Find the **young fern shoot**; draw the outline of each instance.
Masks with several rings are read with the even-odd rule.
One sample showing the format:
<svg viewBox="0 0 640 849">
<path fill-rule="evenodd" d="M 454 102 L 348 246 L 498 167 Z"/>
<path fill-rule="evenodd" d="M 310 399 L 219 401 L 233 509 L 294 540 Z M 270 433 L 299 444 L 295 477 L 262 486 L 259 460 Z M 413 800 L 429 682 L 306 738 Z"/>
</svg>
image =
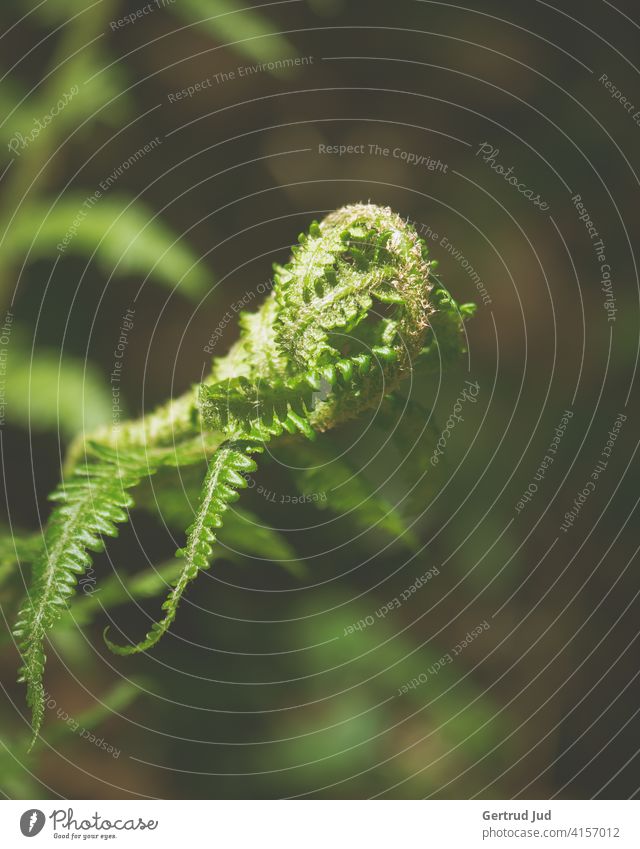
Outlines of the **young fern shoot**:
<svg viewBox="0 0 640 849">
<path fill-rule="evenodd" d="M 199 504 L 184 547 L 177 554 L 185 559 L 183 568 L 162 607 L 165 615 L 138 644 L 117 645 L 105 636 L 106 643 L 116 654 L 127 655 L 151 649 L 171 626 L 186 586 L 211 564 L 217 531 L 223 524 L 225 512 L 247 484 L 244 475 L 256 469 L 254 458 L 272 438 L 314 438 L 319 434 L 393 398 L 400 383 L 422 360 L 442 368 L 444 361 L 463 350 L 463 317 L 473 312 L 470 304 L 460 308 L 434 277 L 426 246 L 412 226 L 389 209 L 369 204 L 354 204 L 337 210 L 302 234 L 288 264 L 275 267 L 274 286 L 259 310 L 240 315 L 241 336 L 226 356 L 215 360 L 208 380 L 143 419 L 122 424 L 117 430 L 105 429 L 71 446 L 63 482 L 52 498 L 61 503 L 50 516 L 33 569 L 33 581 L 15 631 L 23 661 L 21 676 L 26 683 L 35 741 L 43 721 L 44 640 L 73 594 L 78 578 L 91 563 L 91 553 L 102 549 L 104 536 L 113 536 L 133 505 L 136 485 L 163 466 L 185 467 L 202 461 L 203 447 L 209 463 L 200 493 Z"/>
</svg>

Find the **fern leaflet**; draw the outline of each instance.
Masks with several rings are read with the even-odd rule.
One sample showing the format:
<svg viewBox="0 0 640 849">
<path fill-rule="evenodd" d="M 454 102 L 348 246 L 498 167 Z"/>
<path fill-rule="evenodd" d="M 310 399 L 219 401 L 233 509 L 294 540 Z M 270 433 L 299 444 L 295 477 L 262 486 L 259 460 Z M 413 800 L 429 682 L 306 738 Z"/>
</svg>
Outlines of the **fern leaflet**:
<svg viewBox="0 0 640 849">
<path fill-rule="evenodd" d="M 42 681 L 46 659 L 43 644 L 46 633 L 60 617 L 74 592 L 78 578 L 92 562 L 90 552 L 99 552 L 105 547 L 101 537 L 117 535 L 116 525 L 126 521 L 132 500 L 128 493 L 143 477 L 153 471 L 146 462 L 113 454 L 108 462 L 109 453 L 103 448 L 101 462 L 88 462 L 75 470 L 68 481 L 62 484 L 49 498 L 58 503 L 48 522 L 40 552 L 33 564 L 32 588 L 14 629 L 23 662 L 18 679 L 27 683 L 27 701 L 33 712 L 33 743 L 40 729 L 44 713 L 43 685 Z"/>
<path fill-rule="evenodd" d="M 116 654 L 127 655 L 145 651 L 155 645 L 168 629 L 175 618 L 180 600 L 188 584 L 195 579 L 200 571 L 209 568 L 213 544 L 216 540 L 215 529 L 222 527 L 222 515 L 239 496 L 238 490 L 247 487 L 247 481 L 241 474 L 254 471 L 257 464 L 247 455 L 261 450 L 260 444 L 235 441 L 228 441 L 220 447 L 211 461 L 202 487 L 200 501 L 193 524 L 187 530 L 187 545 L 176 552 L 177 556 L 186 559 L 183 568 L 162 608 L 166 613 L 162 620 L 154 623 L 151 629 L 142 641 L 134 645 L 122 646 L 114 643 L 107 638 L 108 627 L 104 633 L 104 639 L 110 649 Z"/>
<path fill-rule="evenodd" d="M 308 422 L 308 414 L 313 405 L 313 386 L 303 379 L 292 381 L 283 380 L 254 382 L 244 377 L 237 377 L 214 384 L 201 386 L 200 397 L 200 409 L 203 422 L 210 428 L 231 431 L 240 431 L 256 439 L 268 439 L 272 436 L 282 434 L 283 430 L 293 433 L 300 432 L 312 439 L 316 436 Z"/>
</svg>

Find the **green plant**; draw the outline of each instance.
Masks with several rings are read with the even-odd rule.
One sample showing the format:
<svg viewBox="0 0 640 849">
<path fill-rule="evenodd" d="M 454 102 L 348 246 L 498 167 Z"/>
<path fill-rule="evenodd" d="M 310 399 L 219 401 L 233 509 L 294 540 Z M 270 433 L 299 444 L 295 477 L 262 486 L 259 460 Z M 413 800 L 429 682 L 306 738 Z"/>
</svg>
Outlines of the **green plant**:
<svg viewBox="0 0 640 849">
<path fill-rule="evenodd" d="M 387 208 L 358 204 L 337 210 L 302 234 L 287 266 L 275 266 L 273 289 L 257 312 L 241 314 L 241 336 L 226 356 L 215 360 L 208 380 L 144 418 L 77 438 L 70 448 L 62 483 L 50 498 L 57 502 L 32 563 L 31 586 L 15 630 L 22 656 L 21 678 L 26 682 L 35 740 L 43 720 L 44 639 L 72 598 L 78 578 L 91 563 L 91 553 L 102 550 L 104 537 L 114 536 L 140 493 L 143 507 L 181 514 L 172 502 L 171 469 L 183 472 L 207 459 L 208 469 L 199 489 L 199 504 L 186 533 L 186 544 L 177 553 L 183 562 L 163 607 L 164 615 L 140 642 L 122 646 L 105 637 L 108 646 L 119 655 L 149 650 L 170 627 L 186 586 L 204 569 L 209 568 L 225 513 L 247 485 L 247 475 L 256 469 L 255 458 L 273 438 L 296 443 L 303 437 L 313 441 L 316 436 L 384 403 L 392 405 L 402 380 L 423 363 L 430 369 L 463 350 L 463 318 L 472 312 L 472 305 L 459 306 L 435 279 L 427 248 L 412 226 Z M 363 496 L 358 486 L 343 491 L 340 509 L 358 508 Z M 148 498 L 147 479 L 157 473 L 163 481 L 154 499 Z M 402 526 L 391 523 L 390 533 L 400 532 Z"/>
</svg>

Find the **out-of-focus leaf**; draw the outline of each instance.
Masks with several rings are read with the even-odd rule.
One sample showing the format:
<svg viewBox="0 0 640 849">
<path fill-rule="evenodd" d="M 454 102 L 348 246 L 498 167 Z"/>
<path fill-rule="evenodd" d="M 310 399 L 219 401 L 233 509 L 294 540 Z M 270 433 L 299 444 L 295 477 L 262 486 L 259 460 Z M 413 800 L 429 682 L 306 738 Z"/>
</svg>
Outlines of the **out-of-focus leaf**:
<svg viewBox="0 0 640 849">
<path fill-rule="evenodd" d="M 30 731 L 23 725 L 24 730 L 11 729 L 11 733 L 0 737 L 0 791 L 6 798 L 21 799 L 37 799 L 46 798 L 46 790 L 38 783 L 33 774 L 34 768 L 33 761 L 27 762 L 23 753 L 28 747 L 30 739 Z M 75 716 L 64 713 L 62 718 L 48 726 L 46 736 L 49 745 L 56 745 L 60 740 L 85 731 L 90 731 L 109 719 L 112 713 L 124 711 L 141 693 L 140 687 L 132 680 L 118 680 L 101 698 L 96 697 L 96 704 L 80 712 Z M 0 718 L 0 727 L 8 729 L 9 723 L 4 716 Z M 57 711 L 58 703 L 52 710 Z M 65 709 L 60 705 L 60 711 Z"/>
<path fill-rule="evenodd" d="M 15 733 L 0 736 L 0 792 L 6 799 L 30 799 L 45 798 L 43 788 L 34 778 L 31 764 L 23 765 L 24 759 L 20 750 L 25 751 L 29 739 L 26 734 L 20 735 L 18 745 Z M 8 728 L 8 722 L 2 721 L 2 728 Z M 0 719 L 5 720 L 5 716 Z"/>
<path fill-rule="evenodd" d="M 277 746 L 258 753 L 260 767 L 268 771 L 281 770 L 282 792 L 296 794 L 308 792 L 315 797 L 324 791 L 334 798 L 348 796 L 354 775 L 358 777 L 359 795 L 387 791 L 402 798 L 417 798 L 438 790 L 448 782 L 459 782 L 453 789 L 466 791 L 465 768 L 486 757 L 497 775 L 507 764 L 507 756 L 498 746 L 516 719 L 503 712 L 472 670 L 478 655 L 490 650 L 490 636 L 483 632 L 475 646 L 454 654 L 459 641 L 465 638 L 466 625 L 454 636 L 428 639 L 423 629 L 401 632 L 401 613 L 380 618 L 375 613 L 385 596 L 355 602 L 351 594 L 330 590 L 295 604 L 290 613 L 299 624 L 297 632 L 308 649 L 299 655 L 300 689 L 289 694 L 293 708 L 287 712 L 286 731 L 274 721 L 272 734 L 280 736 Z M 393 781 L 402 785 L 394 794 Z"/>
<path fill-rule="evenodd" d="M 86 729 L 93 729 L 109 718 L 114 711 L 119 712 L 127 708 L 140 694 L 140 688 L 133 682 L 129 680 L 121 680 L 116 682 L 110 690 L 97 701 L 95 705 L 80 713 L 75 719 L 78 725 Z"/>
<path fill-rule="evenodd" d="M 431 497 L 443 480 L 446 463 L 432 464 L 431 459 L 441 433 L 431 412 L 418 401 L 398 395 L 387 396 L 385 405 L 376 417 L 375 428 L 381 428 L 380 439 L 389 438 L 389 446 L 395 451 L 393 460 L 397 465 L 397 483 L 402 483 L 404 493 L 401 500 L 402 507 L 410 513 L 413 518 L 420 516 L 425 510 Z"/>
<path fill-rule="evenodd" d="M 320 699 L 326 695 L 328 688 L 338 691 L 354 682 L 364 682 L 356 691 L 369 690 L 371 704 L 377 704 L 392 696 L 394 708 L 408 702 L 403 711 L 422 710 L 423 723 L 442 727 L 440 733 L 449 745 L 465 742 L 465 751 L 475 757 L 483 754 L 500 740 L 508 719 L 496 720 L 496 706 L 491 697 L 484 694 L 484 687 L 467 674 L 473 651 L 454 657 L 452 652 L 458 640 L 466 637 L 463 632 L 456 638 L 430 640 L 423 645 L 412 644 L 409 633 L 399 633 L 391 617 L 380 619 L 374 614 L 380 599 L 368 605 L 354 602 L 345 596 L 327 595 L 323 598 L 322 613 L 305 602 L 296 610 L 309 644 L 315 647 L 304 656 L 309 669 L 316 668 L 333 670 L 333 680 L 328 684 L 324 679 L 318 683 Z M 358 622 L 364 622 L 373 615 L 374 624 L 349 632 L 349 627 Z M 405 685 L 422 675 L 426 677 L 426 683 L 404 689 Z M 477 636 L 478 646 L 488 637 Z M 339 704 L 342 695 L 333 700 Z"/>
<path fill-rule="evenodd" d="M 90 430 L 109 422 L 112 415 L 112 397 L 102 376 L 95 366 L 69 356 L 60 357 L 60 353 L 42 349 L 33 352 L 18 345 L 15 339 L 8 355 L 6 381 L 6 401 L 5 416 L 8 423 L 39 431 L 55 431 L 59 429 L 66 439 L 84 430 Z"/>
<path fill-rule="evenodd" d="M 307 567 L 297 558 L 294 550 L 283 534 L 264 524 L 260 518 L 246 509 L 242 509 L 235 506 L 225 514 L 224 524 L 218 533 L 218 541 L 223 545 L 225 555 L 230 552 L 237 557 L 250 557 L 273 561 L 280 565 L 296 577 L 305 577 L 308 573 Z"/>
<path fill-rule="evenodd" d="M 46 736 L 49 744 L 55 744 L 62 738 L 84 731 L 90 731 L 109 719 L 112 713 L 125 710 L 141 693 L 141 688 L 132 680 L 119 680 L 102 696 L 95 695 L 95 704 L 73 716 L 66 711 L 63 705 L 58 705 L 56 700 L 56 707 L 50 709 L 56 712 L 60 711 L 57 721 L 48 726 Z M 29 738 L 25 736 L 25 746 Z"/>
<path fill-rule="evenodd" d="M 42 537 L 40 533 L 31 534 L 2 527 L 0 531 L 0 587 L 15 570 L 18 565 L 29 565 L 37 554 L 42 544 Z"/>
<path fill-rule="evenodd" d="M 75 15 L 86 10 L 89 4 L 83 0 L 44 0 L 11 0 L 10 6 L 21 11 L 22 15 L 30 12 L 34 18 L 47 24 L 58 24 L 66 22 Z M 106 7 L 112 11 L 117 7 L 117 0 L 104 0 L 96 6 L 97 8 L 87 12 L 87 16 L 98 14 L 101 7 Z"/>
<path fill-rule="evenodd" d="M 0 115 L 1 133 L 3 141 L 9 139 L 14 132 L 22 127 L 30 126 L 32 119 L 30 110 L 25 110 L 24 104 L 19 105 L 26 94 L 26 89 L 11 76 L 7 76 L 0 85 Z"/>
<path fill-rule="evenodd" d="M 51 210 L 46 202 L 32 203 L 24 209 L 8 233 L 4 247 L 8 259 L 14 263 L 23 260 L 28 251 L 31 259 L 69 254 L 78 254 L 89 257 L 93 253 L 106 274 L 150 276 L 150 278 L 195 300 L 199 300 L 209 287 L 209 276 L 190 248 L 139 201 L 132 203 L 125 197 L 101 197 L 88 208 L 85 203 L 88 198 L 75 194 L 66 194 Z"/>
<path fill-rule="evenodd" d="M 53 129 L 60 141 L 87 119 L 89 119 L 80 132 L 87 133 L 95 131 L 95 123 L 99 122 L 111 126 L 121 126 L 125 118 L 132 110 L 132 99 L 128 90 L 130 83 L 129 78 L 122 63 L 116 63 L 95 44 L 62 66 L 56 77 L 56 84 L 60 90 L 60 95 L 77 90 L 77 92 L 47 129 Z M 42 111 L 45 115 L 50 105 Z M 30 104 L 31 112 L 36 107 Z"/>
<path fill-rule="evenodd" d="M 102 35 L 109 30 L 109 23 L 117 12 L 118 3 L 113 0 L 104 0 L 88 9 L 84 0 L 20 0 L 19 11 L 21 16 L 30 9 L 34 10 L 31 19 L 50 26 L 61 26 L 57 40 L 59 53 L 54 58 L 56 69 L 41 85 L 31 90 L 28 97 L 12 115 L 3 109 L 1 115 L 10 115 L 2 131 L 9 137 L 16 131 L 28 136 L 37 120 L 44 121 L 60 99 L 64 99 L 64 104 L 30 147 L 36 148 L 43 140 L 51 150 L 88 117 L 115 127 L 122 122 L 131 104 L 128 78 L 123 63 L 115 63 L 104 50 Z M 0 97 L 0 104 L 11 93 L 11 108 L 21 101 L 24 91 L 17 97 L 20 87 L 14 80 L 22 73 L 23 65 L 19 64 L 9 77 L 2 82 L 3 93 Z M 101 111 L 106 104 L 110 104 L 106 110 Z"/>
<path fill-rule="evenodd" d="M 83 584 L 80 593 L 74 598 L 69 611 L 62 619 L 59 628 L 72 628 L 90 623 L 99 612 L 136 599 L 152 598 L 166 591 L 178 576 L 183 565 L 180 560 L 175 559 L 140 573 L 132 577 L 127 576 L 126 587 L 120 575 L 114 574 Z"/>
<path fill-rule="evenodd" d="M 241 0 L 179 0 L 167 7 L 177 16 L 190 23 L 196 23 L 211 34 L 216 40 L 231 44 L 236 51 L 259 63 L 275 62 L 280 59 L 292 58 L 297 55 L 296 50 L 285 36 L 279 34 L 277 24 L 269 21 L 267 15 Z"/>
<path fill-rule="evenodd" d="M 412 551 L 417 545 L 417 541 L 398 509 L 370 484 L 360 470 L 352 468 L 345 456 L 340 456 L 326 437 L 311 447 L 301 442 L 292 443 L 284 448 L 284 456 L 291 465 L 291 474 L 298 490 L 313 501 L 313 505 L 321 509 L 328 509 L 344 518 L 359 530 L 368 531 L 375 529 L 384 533 L 393 540 L 397 539 Z"/>
</svg>

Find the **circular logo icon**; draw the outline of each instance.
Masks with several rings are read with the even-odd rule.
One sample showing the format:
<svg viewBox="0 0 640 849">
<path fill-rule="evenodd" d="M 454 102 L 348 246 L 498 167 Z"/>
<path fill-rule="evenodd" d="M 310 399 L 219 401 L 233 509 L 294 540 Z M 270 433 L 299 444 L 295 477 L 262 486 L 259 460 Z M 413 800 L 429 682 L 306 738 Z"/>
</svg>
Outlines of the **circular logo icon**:
<svg viewBox="0 0 640 849">
<path fill-rule="evenodd" d="M 22 814 L 20 821 L 20 828 L 23 835 L 27 837 L 32 837 L 38 834 L 44 826 L 46 818 L 44 813 L 38 809 L 29 809 Z"/>
</svg>

